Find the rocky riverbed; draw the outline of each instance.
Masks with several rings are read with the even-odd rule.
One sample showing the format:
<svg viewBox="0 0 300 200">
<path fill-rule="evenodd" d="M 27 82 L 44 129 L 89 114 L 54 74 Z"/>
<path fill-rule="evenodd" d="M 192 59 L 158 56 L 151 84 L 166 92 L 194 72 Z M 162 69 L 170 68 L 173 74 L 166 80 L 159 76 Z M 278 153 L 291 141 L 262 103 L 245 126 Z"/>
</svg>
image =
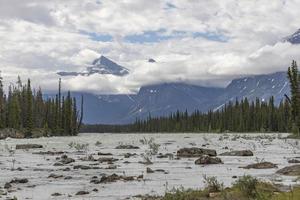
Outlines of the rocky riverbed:
<svg viewBox="0 0 300 200">
<path fill-rule="evenodd" d="M 239 176 L 249 174 L 258 178 L 282 185 L 282 187 L 299 184 L 300 168 L 300 146 L 299 141 L 292 139 L 286 139 L 287 134 L 139 134 L 82 134 L 76 137 L 58 137 L 31 139 L 12 139 L 0 140 L 0 199 L 11 199 L 9 198 L 42 200 L 57 199 L 137 199 L 139 195 L 162 195 L 166 191 L 183 186 L 187 188 L 204 188 L 204 176 L 216 176 L 218 180 L 228 186 L 232 184 Z"/>
</svg>

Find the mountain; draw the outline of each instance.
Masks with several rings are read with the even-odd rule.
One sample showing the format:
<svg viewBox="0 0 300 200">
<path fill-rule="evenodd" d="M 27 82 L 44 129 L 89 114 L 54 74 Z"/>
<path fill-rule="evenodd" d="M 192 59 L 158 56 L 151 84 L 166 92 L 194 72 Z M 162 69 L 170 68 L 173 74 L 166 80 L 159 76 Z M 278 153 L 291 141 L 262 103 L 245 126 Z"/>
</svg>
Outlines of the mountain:
<svg viewBox="0 0 300 200">
<path fill-rule="evenodd" d="M 123 67 L 112 61 L 104 56 L 99 57 L 101 58 L 96 59 L 92 62 L 91 66 L 88 66 L 85 71 L 79 72 L 58 72 L 57 74 L 61 76 L 79 76 L 77 75 L 89 76 L 93 74 L 109 74 L 117 76 L 124 76 L 128 74 L 129 74 L 129 70 L 124 67 Z"/>
<path fill-rule="evenodd" d="M 285 38 L 285 40 L 293 44 L 300 44 L 300 29 L 298 29 L 295 33 Z"/>
<path fill-rule="evenodd" d="M 96 95 L 84 93 L 84 108 L 85 112 L 84 119 L 84 123 L 121 124 L 133 122 L 137 118 L 145 118 L 149 116 L 164 116 L 169 114 L 178 110 L 183 111 L 187 110 L 190 113 L 197 110 L 204 112 L 211 110 L 217 110 L 222 108 L 227 102 L 231 101 L 240 100 L 247 97 L 252 102 L 256 97 L 263 101 L 268 101 L 271 96 L 275 96 L 275 103 L 278 105 L 284 98 L 284 94 L 290 95 L 288 79 L 285 72 L 278 72 L 274 74 L 250 76 L 232 80 L 230 84 L 225 88 L 202 87 L 183 83 L 167 83 L 145 86 L 141 87 L 137 94 L 129 95 Z M 82 93 L 73 93 L 80 103 L 80 97 Z"/>
<path fill-rule="evenodd" d="M 139 118 L 147 118 L 151 113 L 151 116 L 163 116 L 168 115 L 172 112 L 176 112 L 178 110 L 192 112 L 197 109 L 203 111 L 207 111 L 210 107 L 210 100 L 219 96 L 223 92 L 223 88 L 209 88 L 192 85 L 181 83 L 166 83 L 162 84 L 147 86 L 141 88 L 137 95 L 131 97 L 136 101 L 129 109 L 128 114 L 121 120 L 124 122 L 128 122 L 134 119 Z"/>
<path fill-rule="evenodd" d="M 271 96 L 274 96 L 277 106 L 283 99 L 285 94 L 290 95 L 290 89 L 288 80 L 286 72 L 278 72 L 272 74 L 251 76 L 243 78 L 238 79 L 234 79 L 226 88 L 224 93 L 218 97 L 215 102 L 219 105 L 215 109 L 221 108 L 226 102 L 231 101 L 235 101 L 236 98 L 240 100 L 244 98 L 248 98 L 248 100 L 253 101 L 258 97 L 261 101 L 268 101 Z"/>
</svg>

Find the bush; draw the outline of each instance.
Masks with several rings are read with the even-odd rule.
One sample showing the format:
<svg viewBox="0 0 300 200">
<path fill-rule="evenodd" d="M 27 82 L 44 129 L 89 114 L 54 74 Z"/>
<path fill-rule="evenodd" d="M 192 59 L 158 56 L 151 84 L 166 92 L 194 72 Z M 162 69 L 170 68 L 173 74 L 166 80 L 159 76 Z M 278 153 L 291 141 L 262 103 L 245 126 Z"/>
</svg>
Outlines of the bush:
<svg viewBox="0 0 300 200">
<path fill-rule="evenodd" d="M 207 177 L 205 174 L 203 177 L 206 185 L 206 189 L 210 192 L 219 192 L 223 190 L 224 188 L 224 187 L 223 183 L 219 183 L 216 177 Z"/>
<path fill-rule="evenodd" d="M 238 188 L 241 192 L 243 194 L 248 197 L 256 199 L 257 197 L 257 188 L 258 180 L 255 178 L 248 175 L 239 178 L 234 185 L 234 187 Z"/>
</svg>

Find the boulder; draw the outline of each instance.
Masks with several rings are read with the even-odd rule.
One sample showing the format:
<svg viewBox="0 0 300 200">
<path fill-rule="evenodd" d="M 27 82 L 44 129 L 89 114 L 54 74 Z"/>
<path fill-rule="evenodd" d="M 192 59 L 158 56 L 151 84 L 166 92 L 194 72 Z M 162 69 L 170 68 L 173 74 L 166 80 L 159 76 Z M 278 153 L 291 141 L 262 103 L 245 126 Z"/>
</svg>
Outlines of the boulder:
<svg viewBox="0 0 300 200">
<path fill-rule="evenodd" d="M 212 157 L 208 155 L 202 155 L 200 158 L 195 161 L 195 164 L 198 165 L 202 165 L 217 164 L 223 164 L 222 160 L 220 158 L 216 157 Z"/>
<path fill-rule="evenodd" d="M 102 157 L 97 160 L 101 163 L 107 162 L 108 163 L 112 163 L 116 161 L 118 161 L 118 159 L 110 157 Z"/>
<path fill-rule="evenodd" d="M 61 157 L 61 161 L 60 162 L 65 165 L 65 164 L 69 164 L 74 162 L 76 161 L 72 158 L 70 158 L 66 155 L 64 155 Z"/>
<path fill-rule="evenodd" d="M 226 152 L 219 155 L 221 156 L 253 156 L 253 152 L 249 150 L 242 150 L 238 151 L 234 151 Z"/>
<path fill-rule="evenodd" d="M 277 168 L 277 165 L 270 162 L 261 162 L 259 163 L 251 164 L 244 167 L 240 167 L 242 168 L 247 169 L 266 169 Z"/>
<path fill-rule="evenodd" d="M 292 163 L 297 164 L 295 163 L 300 163 L 300 160 L 296 159 L 292 159 L 288 161 L 288 163 Z"/>
<path fill-rule="evenodd" d="M 64 177 L 62 176 L 64 175 L 60 175 L 54 174 L 53 173 L 49 175 L 48 178 L 52 178 L 56 179 Z"/>
<path fill-rule="evenodd" d="M 139 149 L 139 147 L 138 146 L 128 145 L 120 145 L 115 148 L 116 149 Z"/>
<path fill-rule="evenodd" d="M 56 192 L 56 193 L 51 194 L 51 196 L 62 196 L 62 194 Z"/>
<path fill-rule="evenodd" d="M 11 183 L 5 183 L 4 188 L 5 189 L 10 189 L 12 187 Z"/>
<path fill-rule="evenodd" d="M 289 166 L 281 169 L 276 172 L 276 173 L 289 176 L 300 176 L 300 165 L 291 165 L 293 166 Z"/>
<path fill-rule="evenodd" d="M 211 149 L 206 149 L 193 147 L 191 148 L 183 148 L 178 150 L 177 152 L 177 156 L 180 157 L 198 157 L 204 155 L 212 156 L 216 156 L 217 155 L 216 151 Z"/>
<path fill-rule="evenodd" d="M 43 148 L 43 146 L 38 144 L 17 144 L 16 147 L 16 149 L 30 149 Z"/>
<path fill-rule="evenodd" d="M 28 183 L 28 179 L 26 178 L 16 178 L 10 181 L 12 182 L 9 183 L 14 184 L 23 184 Z"/>
<path fill-rule="evenodd" d="M 112 153 L 108 153 L 98 152 L 98 155 L 101 156 L 109 156 L 114 155 Z"/>
<path fill-rule="evenodd" d="M 138 154 L 134 153 L 125 153 L 124 156 L 124 158 L 129 158 L 133 156 L 136 156 Z"/>
<path fill-rule="evenodd" d="M 77 169 L 86 170 L 93 169 L 89 166 L 83 165 L 77 165 L 73 167 L 73 169 Z"/>
<path fill-rule="evenodd" d="M 107 175 L 102 176 L 99 182 L 100 183 L 110 183 L 115 182 L 120 180 L 127 181 L 131 181 L 135 180 L 136 177 L 132 176 L 120 176 L 116 174 L 112 174 L 112 175 L 105 176 Z"/>
<path fill-rule="evenodd" d="M 75 194 L 77 195 L 86 195 L 90 193 L 86 191 L 85 191 L 80 191 Z"/>
<path fill-rule="evenodd" d="M 151 168 L 147 167 L 146 170 L 147 173 L 154 173 L 154 172 Z"/>
</svg>

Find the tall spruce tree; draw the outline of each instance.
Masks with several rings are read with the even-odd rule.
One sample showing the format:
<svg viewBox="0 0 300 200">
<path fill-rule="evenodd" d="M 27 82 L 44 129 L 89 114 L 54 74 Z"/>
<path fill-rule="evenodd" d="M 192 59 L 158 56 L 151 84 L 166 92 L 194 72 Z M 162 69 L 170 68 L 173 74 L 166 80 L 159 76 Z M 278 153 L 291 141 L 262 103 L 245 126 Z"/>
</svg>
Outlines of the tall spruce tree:
<svg viewBox="0 0 300 200">
<path fill-rule="evenodd" d="M 299 117 L 300 109 L 300 92 L 299 87 L 300 87 L 299 83 L 300 79 L 300 74 L 299 74 L 297 65 L 296 61 L 292 61 L 292 63 L 290 67 L 288 69 L 288 77 L 290 82 L 291 94 L 291 101 L 290 99 L 291 107 L 292 119 L 293 121 L 292 126 L 292 130 L 294 134 L 299 136 L 300 132 L 299 130 L 300 126 L 300 115 Z"/>
</svg>

